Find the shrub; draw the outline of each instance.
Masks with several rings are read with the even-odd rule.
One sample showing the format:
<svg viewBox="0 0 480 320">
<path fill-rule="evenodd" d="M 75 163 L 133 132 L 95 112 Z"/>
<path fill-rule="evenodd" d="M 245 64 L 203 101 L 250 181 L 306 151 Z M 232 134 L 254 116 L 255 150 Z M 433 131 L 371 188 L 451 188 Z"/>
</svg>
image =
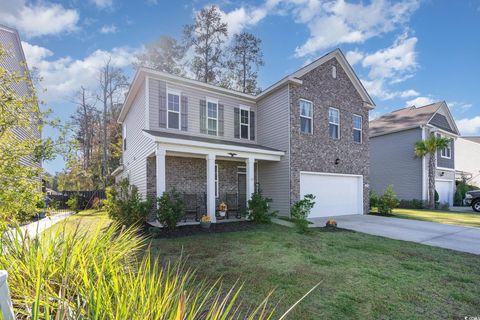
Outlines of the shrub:
<svg viewBox="0 0 480 320">
<path fill-rule="evenodd" d="M 103 206 L 103 200 L 97 197 L 95 197 L 92 202 L 92 208 L 98 211 L 99 209 L 100 211 Z"/>
<path fill-rule="evenodd" d="M 439 208 L 439 209 L 448 211 L 450 206 L 448 202 L 443 202 L 445 203 L 440 203 Z"/>
<path fill-rule="evenodd" d="M 110 218 L 122 225 L 130 226 L 132 225 L 145 223 L 146 218 L 152 206 L 151 201 L 147 200 L 143 201 L 141 195 L 136 187 L 132 185 L 130 185 L 128 179 L 124 179 L 112 187 L 106 189 L 107 198 L 104 202 L 104 206 Z"/>
<path fill-rule="evenodd" d="M 155 319 L 273 319 L 274 308 L 267 302 L 268 297 L 242 314 L 238 307 L 242 303 L 240 296 L 241 286 L 226 289 L 220 282 L 198 281 L 193 271 L 187 270 L 182 261 L 166 264 L 159 263 L 162 259 L 149 252 L 144 239 L 138 236 L 138 230 L 129 227 L 119 233 L 115 227 L 104 230 L 96 229 L 89 232 L 70 232 L 60 229 L 53 235 L 32 239 L 26 238 L 19 229 L 1 238 L 0 255 L 0 269 L 9 270 L 9 284 L 15 315 L 19 319 Z"/>
<path fill-rule="evenodd" d="M 464 178 L 462 181 L 458 182 L 457 186 L 456 187 L 456 191 L 454 197 L 454 205 L 459 206 L 463 206 L 464 204 L 463 200 L 464 200 L 467 191 L 468 192 L 469 191 L 478 189 L 478 187 L 471 185 L 467 184 Z"/>
<path fill-rule="evenodd" d="M 157 199 L 158 208 L 157 211 L 157 219 L 161 224 L 169 229 L 174 229 L 177 225 L 178 221 L 184 216 L 185 210 L 185 205 L 180 193 L 173 189 L 169 192 L 164 192 L 161 197 Z"/>
<path fill-rule="evenodd" d="M 436 189 L 435 192 L 434 197 L 435 203 L 438 203 L 439 199 L 439 195 Z"/>
<path fill-rule="evenodd" d="M 398 206 L 399 202 L 397 197 L 395 193 L 394 194 L 393 186 L 389 185 L 384 192 L 384 194 L 379 198 L 378 209 L 378 213 L 383 214 L 391 214 L 393 209 Z"/>
<path fill-rule="evenodd" d="M 308 229 L 308 222 L 307 218 L 315 204 L 315 196 L 311 194 L 306 194 L 304 198 L 294 203 L 294 204 L 291 208 L 291 215 L 294 222 L 297 228 L 300 233 L 305 233 Z"/>
<path fill-rule="evenodd" d="M 369 195 L 369 208 L 371 209 L 375 207 L 378 207 L 379 196 L 376 194 L 375 190 L 371 189 L 370 188 Z"/>
<path fill-rule="evenodd" d="M 400 200 L 398 207 L 400 208 L 411 209 L 423 209 L 428 206 L 428 202 L 423 200 L 416 199 L 408 200 L 402 200 L 404 199 Z"/>
<path fill-rule="evenodd" d="M 77 195 L 74 195 L 69 198 L 66 203 L 69 209 L 70 208 L 72 210 L 77 212 L 78 210 L 78 199 Z"/>
<path fill-rule="evenodd" d="M 276 216 L 276 212 L 270 212 L 269 208 L 269 204 L 272 200 L 269 198 L 263 197 L 261 188 L 253 193 L 251 198 L 248 202 L 248 214 L 247 216 L 251 221 L 259 223 L 270 223 L 272 218 Z"/>
</svg>

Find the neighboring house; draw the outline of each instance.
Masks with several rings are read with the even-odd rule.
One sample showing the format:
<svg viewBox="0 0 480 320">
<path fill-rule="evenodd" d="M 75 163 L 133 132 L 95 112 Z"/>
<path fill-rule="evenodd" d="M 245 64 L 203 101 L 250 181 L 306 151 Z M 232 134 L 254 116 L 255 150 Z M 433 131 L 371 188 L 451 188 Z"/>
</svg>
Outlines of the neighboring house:
<svg viewBox="0 0 480 320">
<path fill-rule="evenodd" d="M 374 104 L 340 50 L 336 49 L 279 81 L 258 95 L 254 96 L 141 67 L 136 74 L 119 117 L 122 126 L 124 145 L 122 166 L 115 170 L 116 179 L 128 178 L 144 196 L 155 197 L 174 187 L 182 193 L 206 195 L 201 212 L 208 213 L 215 222 L 215 210 L 218 203 L 232 194 L 236 196 L 241 206 L 245 207 L 248 199 L 258 186 L 272 200 L 271 207 L 282 215 L 288 215 L 292 204 L 306 194 L 313 193 L 317 198 L 311 217 L 347 214 L 363 214 L 368 208 L 369 159 L 368 116 Z"/>
<path fill-rule="evenodd" d="M 15 29 L 0 25 L 0 46 L 7 51 L 7 56 L 0 59 L 0 66 L 4 68 L 9 72 L 21 76 L 25 75 L 29 78 L 29 72 L 18 32 Z M 32 125 L 31 130 L 27 130 L 20 128 L 16 128 L 14 131 L 19 139 L 24 139 L 33 135 L 36 139 L 40 139 L 41 133 L 38 127 L 38 123 L 39 119 L 36 115 L 32 114 Z M 32 93 L 33 89 L 30 84 L 22 80 L 21 82 L 17 83 L 14 88 L 16 93 L 20 96 L 24 96 Z M 40 167 L 42 163 L 36 162 L 30 158 L 25 158 L 23 161 L 25 165 Z"/>
<path fill-rule="evenodd" d="M 467 183 L 476 186 L 480 188 L 480 135 L 475 137 L 460 137 L 455 143 L 455 167 L 457 174 L 457 180 L 465 178 Z"/>
<path fill-rule="evenodd" d="M 438 152 L 436 164 L 436 189 L 439 195 L 439 201 L 453 206 L 453 199 L 455 187 L 455 145 L 459 132 L 454 120 L 445 102 L 438 102 L 421 107 L 408 107 L 388 113 L 370 122 L 370 166 L 371 188 L 379 194 L 383 192 L 388 185 L 392 185 L 399 199 L 408 200 L 428 200 L 428 157 L 422 158 L 415 157 L 415 143 L 420 140 L 426 139 L 431 133 L 451 138 L 453 139 L 448 147 Z"/>
</svg>

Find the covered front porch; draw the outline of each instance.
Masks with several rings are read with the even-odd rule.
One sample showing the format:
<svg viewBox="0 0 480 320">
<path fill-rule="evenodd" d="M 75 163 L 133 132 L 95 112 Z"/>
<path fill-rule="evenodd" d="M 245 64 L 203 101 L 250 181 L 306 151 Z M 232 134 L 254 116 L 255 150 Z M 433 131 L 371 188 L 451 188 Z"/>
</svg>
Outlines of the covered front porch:
<svg viewBox="0 0 480 320">
<path fill-rule="evenodd" d="M 147 134 L 156 142 L 156 151 L 147 157 L 147 168 L 146 172 L 147 188 L 147 196 L 156 197 L 164 192 L 174 189 L 182 195 L 186 208 L 185 215 L 178 224 L 196 224 L 203 215 L 208 215 L 213 223 L 245 220 L 248 200 L 259 185 L 258 176 L 258 162 L 263 161 L 279 161 L 284 152 L 251 144 L 227 144 L 223 141 L 210 139 L 206 142 L 195 140 L 195 141 L 178 138 L 174 139 L 160 135 Z M 224 203 L 228 206 L 224 216 L 219 209 L 220 203 Z M 155 225 L 159 223 L 152 217 L 151 224 Z"/>
</svg>

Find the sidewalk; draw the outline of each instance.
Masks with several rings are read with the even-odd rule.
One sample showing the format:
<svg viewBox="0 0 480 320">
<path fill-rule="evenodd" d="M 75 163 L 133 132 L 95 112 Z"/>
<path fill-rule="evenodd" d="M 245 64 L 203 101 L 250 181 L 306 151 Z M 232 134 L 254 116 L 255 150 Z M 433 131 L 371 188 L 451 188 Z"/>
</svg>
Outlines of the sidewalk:
<svg viewBox="0 0 480 320">
<path fill-rule="evenodd" d="M 72 212 L 68 212 L 55 215 L 51 217 L 47 217 L 43 219 L 36 221 L 24 226 L 20 227 L 22 233 L 26 233 L 31 238 L 49 228 L 55 224 L 63 220 L 74 213 L 73 210 Z"/>
</svg>

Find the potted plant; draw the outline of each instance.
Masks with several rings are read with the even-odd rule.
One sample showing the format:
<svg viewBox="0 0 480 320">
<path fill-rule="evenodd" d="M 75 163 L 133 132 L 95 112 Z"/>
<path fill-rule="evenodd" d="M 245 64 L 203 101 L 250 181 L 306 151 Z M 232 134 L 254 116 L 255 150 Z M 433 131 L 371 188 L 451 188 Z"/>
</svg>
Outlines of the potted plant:
<svg viewBox="0 0 480 320">
<path fill-rule="evenodd" d="M 226 216 L 227 209 L 228 209 L 226 204 L 224 203 L 226 202 L 221 202 L 219 206 L 219 216 L 223 218 Z"/>
<path fill-rule="evenodd" d="M 333 229 L 337 227 L 337 222 L 333 219 L 329 219 L 326 223 L 326 227 L 328 228 L 332 228 Z"/>
<path fill-rule="evenodd" d="M 200 220 L 200 225 L 202 229 L 209 229 L 211 224 L 211 221 L 210 216 L 206 215 L 203 215 Z"/>
</svg>

